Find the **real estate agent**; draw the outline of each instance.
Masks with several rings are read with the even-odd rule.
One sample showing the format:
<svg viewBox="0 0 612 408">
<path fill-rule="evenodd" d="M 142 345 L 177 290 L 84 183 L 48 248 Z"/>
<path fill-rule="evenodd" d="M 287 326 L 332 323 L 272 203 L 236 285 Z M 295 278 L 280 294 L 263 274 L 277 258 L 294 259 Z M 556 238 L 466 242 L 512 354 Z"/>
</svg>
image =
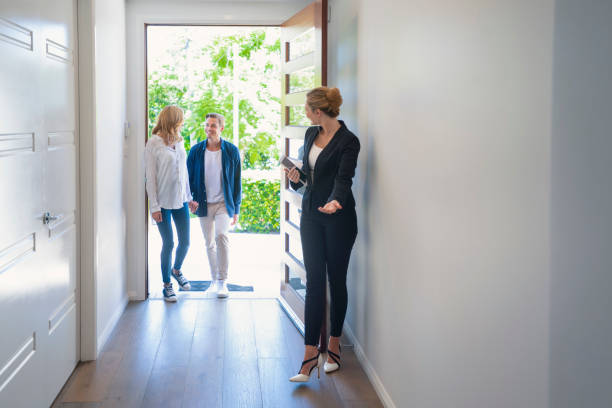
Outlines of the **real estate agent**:
<svg viewBox="0 0 612 408">
<path fill-rule="evenodd" d="M 324 317 L 325 279 L 327 273 L 330 286 L 330 314 L 331 326 L 327 359 L 324 365 L 325 373 L 340 369 L 340 338 L 347 308 L 348 297 L 346 284 L 347 272 L 351 251 L 357 235 L 357 222 L 354 199 L 351 188 L 360 148 L 359 139 L 338 118 L 342 98 L 337 88 L 320 87 L 308 92 L 305 106 L 306 114 L 313 124 L 306 132 L 304 143 L 304 157 L 302 171 L 306 176 L 306 181 L 301 181 L 299 172 L 295 167 L 291 170 L 285 169 L 294 189 L 306 186 L 303 196 L 300 229 L 304 262 L 307 275 L 305 305 L 305 355 L 299 374 L 289 380 L 295 382 L 308 382 L 312 369 L 320 367 L 323 361 L 317 348 L 321 325 Z"/>
</svg>

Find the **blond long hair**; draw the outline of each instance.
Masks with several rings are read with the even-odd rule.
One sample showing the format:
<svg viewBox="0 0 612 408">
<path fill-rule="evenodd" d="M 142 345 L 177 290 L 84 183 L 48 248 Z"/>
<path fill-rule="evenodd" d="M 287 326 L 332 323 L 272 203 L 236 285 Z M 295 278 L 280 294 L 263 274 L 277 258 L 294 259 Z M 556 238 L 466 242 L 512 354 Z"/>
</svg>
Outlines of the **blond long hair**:
<svg viewBox="0 0 612 408">
<path fill-rule="evenodd" d="M 158 116 L 156 124 L 152 132 L 152 134 L 156 135 L 162 138 L 165 144 L 169 146 L 173 145 L 182 140 L 178 130 L 179 125 L 183 122 L 184 115 L 182 109 L 177 106 L 171 105 L 164 107 Z"/>
</svg>

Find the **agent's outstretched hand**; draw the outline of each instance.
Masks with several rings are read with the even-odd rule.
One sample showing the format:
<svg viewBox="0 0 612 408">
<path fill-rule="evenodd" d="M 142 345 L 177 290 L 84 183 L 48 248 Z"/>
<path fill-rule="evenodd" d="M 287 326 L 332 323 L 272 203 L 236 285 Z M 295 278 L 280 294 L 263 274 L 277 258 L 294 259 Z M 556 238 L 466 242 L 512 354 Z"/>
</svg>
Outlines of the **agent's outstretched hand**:
<svg viewBox="0 0 612 408">
<path fill-rule="evenodd" d="M 337 210 L 341 210 L 343 208 L 342 207 L 337 200 L 332 200 L 324 205 L 323 207 L 319 207 L 318 210 L 321 212 L 328 214 L 334 214 Z"/>
</svg>

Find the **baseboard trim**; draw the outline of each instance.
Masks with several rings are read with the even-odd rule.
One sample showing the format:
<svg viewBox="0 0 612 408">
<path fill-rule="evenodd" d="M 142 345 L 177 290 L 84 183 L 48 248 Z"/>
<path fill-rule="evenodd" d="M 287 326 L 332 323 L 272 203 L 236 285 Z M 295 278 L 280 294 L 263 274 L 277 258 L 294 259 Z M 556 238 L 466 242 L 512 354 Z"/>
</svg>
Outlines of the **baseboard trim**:
<svg viewBox="0 0 612 408">
<path fill-rule="evenodd" d="M 146 299 L 141 296 L 139 296 L 139 294 L 135 291 L 128 291 L 128 300 L 131 301 L 141 301 Z"/>
<path fill-rule="evenodd" d="M 387 408 L 397 408 L 384 386 L 380 378 L 372 365 L 369 361 L 362 347 L 349 326 L 345 324 L 344 327 L 344 333 L 352 344 L 354 345 L 354 351 L 358 359 L 368 378 L 372 384 L 383 406 Z"/>
<path fill-rule="evenodd" d="M 122 315 L 129 301 L 129 297 L 126 294 L 116 309 L 113 315 L 100 336 L 99 336 L 97 344 L 97 355 L 100 355 L 100 353 L 104 347 L 114 329 Z"/>
</svg>

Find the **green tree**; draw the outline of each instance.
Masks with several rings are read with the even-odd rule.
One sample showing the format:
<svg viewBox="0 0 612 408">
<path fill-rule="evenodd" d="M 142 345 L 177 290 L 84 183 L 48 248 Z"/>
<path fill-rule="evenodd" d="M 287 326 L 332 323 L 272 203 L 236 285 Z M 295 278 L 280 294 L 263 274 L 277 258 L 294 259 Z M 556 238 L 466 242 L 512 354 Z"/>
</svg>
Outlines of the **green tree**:
<svg viewBox="0 0 612 408">
<path fill-rule="evenodd" d="M 185 112 L 185 121 L 182 133 L 185 140 L 185 147 L 188 152 L 192 144 L 202 141 L 206 138 L 204 126 L 206 114 L 212 112 L 222 113 L 226 119 L 223 137 L 232 142 L 234 126 L 239 128 L 239 148 L 241 152 L 243 169 L 256 169 L 265 170 L 275 168 L 279 160 L 278 145 L 280 120 L 280 99 L 277 92 L 280 75 L 280 39 L 268 40 L 264 29 L 257 29 L 249 33 L 216 37 L 211 43 L 199 48 L 191 46 L 192 41 L 187 34 L 178 39 L 174 47 L 166 52 L 172 63 L 163 65 L 149 75 L 148 90 L 149 116 L 149 136 L 161 109 L 170 104 L 182 107 Z M 278 232 L 280 216 L 278 205 L 280 186 L 279 180 L 263 180 L 253 181 L 246 179 L 242 182 L 244 192 L 240 221 L 240 230 L 256 232 Z M 233 82 L 235 57 L 232 52 L 237 48 L 239 61 L 236 68 L 239 80 L 239 122 L 234 124 L 232 115 L 235 91 Z M 205 69 L 195 69 L 203 65 L 202 61 L 208 62 Z"/>
<path fill-rule="evenodd" d="M 204 121 L 205 113 L 214 111 L 225 115 L 226 121 L 224 133 L 226 138 L 231 140 L 235 126 L 239 126 L 239 145 L 243 158 L 244 169 L 270 169 L 276 165 L 278 158 L 277 144 L 280 103 L 278 96 L 273 96 L 269 90 L 271 82 L 279 79 L 278 61 L 274 62 L 280 52 L 280 40 L 271 45 L 265 43 L 266 33 L 262 29 L 246 35 L 237 35 L 218 37 L 209 45 L 201 50 L 201 57 L 211 59 L 213 68 L 202 73 L 199 90 L 195 95 L 200 98 L 194 102 L 189 128 L 194 129 Z M 235 95 L 232 85 L 234 62 L 233 49 L 237 46 L 240 60 L 239 81 L 244 84 L 241 89 L 252 88 L 252 81 L 259 78 L 256 95 L 249 97 L 244 94 L 239 103 L 239 124 L 233 124 L 233 99 Z M 195 130 L 195 140 L 200 141 L 206 138 L 203 129 Z M 262 56 L 268 60 L 263 64 L 254 64 L 249 62 L 257 56 L 260 61 Z M 262 115 L 262 105 L 266 107 L 266 112 L 275 114 Z M 263 128 L 273 131 L 259 131 Z M 266 126 L 261 125 L 266 121 Z"/>
<path fill-rule="evenodd" d="M 148 88 L 148 120 L 149 118 L 148 129 L 149 137 L 151 136 L 151 132 L 155 124 L 157 117 L 163 108 L 168 105 L 175 105 L 184 107 L 188 102 L 186 96 L 188 89 L 186 85 L 182 83 L 179 77 L 176 73 L 174 67 L 165 64 L 163 71 L 157 71 L 149 75 Z"/>
<path fill-rule="evenodd" d="M 156 117 L 164 106 L 171 104 L 179 105 L 185 110 L 186 116 L 183 132 L 185 139 L 185 146 L 188 151 L 192 143 L 198 143 L 206 138 L 204 127 L 206 113 L 215 112 L 223 114 L 226 119 L 224 137 L 231 141 L 235 125 L 239 126 L 239 145 L 243 158 L 244 169 L 269 169 L 275 167 L 278 160 L 278 150 L 280 99 L 270 91 L 271 84 L 280 79 L 279 68 L 280 40 L 266 44 L 266 30 L 256 30 L 247 35 L 218 36 L 212 43 L 198 50 L 189 49 L 189 38 L 181 38 L 175 48 L 169 54 L 176 63 L 172 66 L 164 65 L 162 70 L 149 74 L 149 134 L 153 127 Z M 257 89 L 254 95 L 242 95 L 239 104 L 239 123 L 234 125 L 232 116 L 234 92 L 232 81 L 233 77 L 234 62 L 233 49 L 237 44 L 240 61 L 239 75 L 240 89 Z M 191 72 L 189 68 L 190 62 L 196 59 L 210 60 L 212 67 L 201 72 Z M 200 79 L 195 86 L 189 88 L 189 76 L 195 76 Z M 253 80 L 259 81 L 253 88 Z M 260 63 L 252 63 L 255 59 Z"/>
</svg>

